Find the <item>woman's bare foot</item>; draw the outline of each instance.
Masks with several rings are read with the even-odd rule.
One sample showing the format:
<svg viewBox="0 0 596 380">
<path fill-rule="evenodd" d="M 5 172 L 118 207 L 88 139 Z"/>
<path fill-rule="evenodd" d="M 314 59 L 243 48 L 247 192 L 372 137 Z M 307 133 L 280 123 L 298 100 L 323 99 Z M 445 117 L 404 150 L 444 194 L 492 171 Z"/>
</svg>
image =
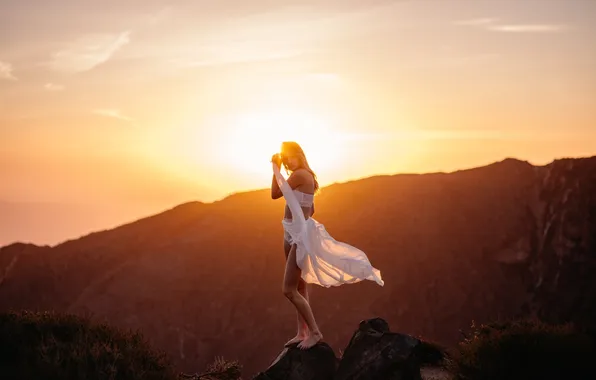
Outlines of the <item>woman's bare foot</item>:
<svg viewBox="0 0 596 380">
<path fill-rule="evenodd" d="M 285 343 L 284 347 L 287 347 L 291 345 L 302 341 L 307 338 L 308 335 L 306 334 L 298 334 L 293 338 L 289 340 L 289 341 Z"/>
<path fill-rule="evenodd" d="M 303 349 L 301 350 L 306 350 L 312 347 L 322 340 L 323 336 L 320 332 L 313 332 L 308 335 L 299 345 L 298 343 L 298 348 Z"/>
<path fill-rule="evenodd" d="M 299 324 L 297 334 L 294 338 L 290 339 L 284 346 L 287 347 L 291 345 L 302 341 L 307 338 L 309 334 L 309 330 L 308 326 L 304 323 L 303 324 Z"/>
</svg>

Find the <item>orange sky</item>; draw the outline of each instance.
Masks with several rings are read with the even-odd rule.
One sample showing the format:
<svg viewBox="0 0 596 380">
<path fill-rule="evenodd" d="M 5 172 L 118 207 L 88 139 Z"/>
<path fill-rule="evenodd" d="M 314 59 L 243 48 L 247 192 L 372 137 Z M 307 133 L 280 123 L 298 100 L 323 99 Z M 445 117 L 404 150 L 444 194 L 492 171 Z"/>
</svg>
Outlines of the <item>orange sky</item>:
<svg viewBox="0 0 596 380">
<path fill-rule="evenodd" d="M 323 184 L 384 173 L 446 171 L 476 166 L 514 156 L 541 165 L 557 157 L 596 155 L 596 50 L 591 47 L 596 39 L 596 2 L 582 0 L 526 2 L 508 1 L 271 1 L 257 0 L 235 1 L 137 1 L 23 0 L 0 5 L 0 202 L 51 202 L 89 205 L 104 211 L 101 223 L 111 225 L 192 200 L 212 201 L 235 191 L 267 187 L 270 182 L 269 158 L 282 139 L 297 139 L 304 147 Z"/>
</svg>

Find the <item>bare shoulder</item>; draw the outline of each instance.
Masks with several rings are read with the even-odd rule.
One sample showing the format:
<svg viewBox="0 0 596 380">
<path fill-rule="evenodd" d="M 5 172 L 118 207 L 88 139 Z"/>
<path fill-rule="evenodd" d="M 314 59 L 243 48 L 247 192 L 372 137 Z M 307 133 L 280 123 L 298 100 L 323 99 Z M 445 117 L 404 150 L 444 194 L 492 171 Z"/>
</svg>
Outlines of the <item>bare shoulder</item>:
<svg viewBox="0 0 596 380">
<path fill-rule="evenodd" d="M 314 179 L 312 175 L 308 170 L 301 168 L 292 173 L 299 177 L 306 182 L 312 182 Z"/>
<path fill-rule="evenodd" d="M 296 187 L 303 191 L 309 193 L 314 192 L 315 181 L 313 176 L 308 170 L 304 169 L 297 169 L 294 173 L 298 176 L 295 181 L 301 183 Z"/>
</svg>

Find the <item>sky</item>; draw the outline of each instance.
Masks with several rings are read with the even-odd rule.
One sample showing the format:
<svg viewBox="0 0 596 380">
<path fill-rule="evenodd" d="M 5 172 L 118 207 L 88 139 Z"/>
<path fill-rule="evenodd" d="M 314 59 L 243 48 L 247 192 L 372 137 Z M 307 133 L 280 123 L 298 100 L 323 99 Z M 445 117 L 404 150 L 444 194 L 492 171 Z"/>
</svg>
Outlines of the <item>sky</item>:
<svg viewBox="0 0 596 380">
<path fill-rule="evenodd" d="M 381 174 L 446 171 L 475 167 L 513 156 L 541 166 L 557 158 L 595 155 L 596 143 L 596 2 L 584 0 L 497 1 L 347 0 L 316 1 L 246 0 L 239 1 L 141 0 L 119 1 L 55 0 L 0 0 L 0 202 L 70 204 L 89 206 L 104 213 L 101 223 L 119 222 L 192 200 L 213 201 L 235 192 L 269 187 L 271 178 L 270 157 L 284 140 L 298 140 L 323 185 Z"/>
</svg>

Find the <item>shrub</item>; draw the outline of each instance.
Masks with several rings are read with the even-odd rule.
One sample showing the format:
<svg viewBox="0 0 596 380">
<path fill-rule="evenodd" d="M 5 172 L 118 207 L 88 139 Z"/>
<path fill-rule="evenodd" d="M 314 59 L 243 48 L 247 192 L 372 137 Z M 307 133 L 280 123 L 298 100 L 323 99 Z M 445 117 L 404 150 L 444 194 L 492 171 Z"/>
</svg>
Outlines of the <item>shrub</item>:
<svg viewBox="0 0 596 380">
<path fill-rule="evenodd" d="M 242 366 L 236 361 L 228 361 L 221 357 L 217 357 L 214 362 L 210 364 L 205 372 L 191 375 L 184 373 L 180 373 L 180 379 L 197 380 L 242 380 L 241 374 Z"/>
<path fill-rule="evenodd" d="M 575 330 L 572 325 L 551 325 L 535 320 L 515 320 L 472 327 L 471 335 L 465 339 L 458 345 L 450 368 L 456 379 L 477 380 L 508 379 L 513 380 L 520 379 L 575 379 L 594 378 L 591 362 L 596 353 L 594 342 L 589 336 Z"/>
<path fill-rule="evenodd" d="M 220 357 L 207 367 L 207 372 L 213 375 L 219 380 L 236 380 L 240 379 L 241 375 L 241 370 L 242 366 L 236 361 L 228 361 Z"/>
<path fill-rule="evenodd" d="M 182 373 L 179 379 L 200 380 L 241 380 L 241 372 L 242 366 L 236 361 L 228 361 L 218 356 L 213 363 L 209 365 L 204 373 L 191 375 Z"/>
<path fill-rule="evenodd" d="M 23 312 L 0 313 L 0 379 L 85 379 L 89 380 L 100 379 L 118 380 L 122 379 L 169 380 L 177 378 L 171 365 L 164 353 L 153 350 L 142 336 L 136 332 L 126 332 L 104 324 L 93 323 L 88 319 L 71 315 L 46 312 Z"/>
</svg>

